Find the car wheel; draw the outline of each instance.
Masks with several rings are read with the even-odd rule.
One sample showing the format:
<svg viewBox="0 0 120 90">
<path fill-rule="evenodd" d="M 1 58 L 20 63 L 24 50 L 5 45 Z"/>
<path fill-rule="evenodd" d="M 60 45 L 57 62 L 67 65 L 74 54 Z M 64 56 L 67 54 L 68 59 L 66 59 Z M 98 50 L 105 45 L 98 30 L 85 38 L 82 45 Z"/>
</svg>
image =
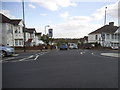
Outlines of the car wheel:
<svg viewBox="0 0 120 90">
<path fill-rule="evenodd" d="M 8 54 L 4 51 L 2 51 L 2 57 L 8 56 L 6 55 Z"/>
</svg>

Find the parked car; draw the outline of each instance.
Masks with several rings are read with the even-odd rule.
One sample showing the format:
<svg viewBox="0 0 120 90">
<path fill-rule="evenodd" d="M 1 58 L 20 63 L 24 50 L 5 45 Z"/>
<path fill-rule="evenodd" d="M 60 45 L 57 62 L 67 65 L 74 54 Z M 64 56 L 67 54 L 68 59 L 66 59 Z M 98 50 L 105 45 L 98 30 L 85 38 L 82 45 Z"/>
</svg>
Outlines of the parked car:
<svg viewBox="0 0 120 90">
<path fill-rule="evenodd" d="M 66 43 L 62 43 L 64 44 L 61 44 L 59 48 L 61 49 L 59 50 L 68 50 L 68 45 Z"/>
<path fill-rule="evenodd" d="M 95 47 L 94 44 L 93 44 L 88 43 L 84 44 L 83 48 L 84 46 L 84 49 L 90 49 L 94 47 Z"/>
<path fill-rule="evenodd" d="M 0 46 L 0 56 L 4 57 L 8 56 L 12 56 L 15 50 L 13 50 L 15 49 L 9 46 Z"/>
<path fill-rule="evenodd" d="M 74 43 L 69 43 L 69 49 L 78 49 L 78 46 Z"/>
<path fill-rule="evenodd" d="M 111 48 L 115 50 L 118 50 L 120 47 L 118 46 L 112 46 Z"/>
</svg>

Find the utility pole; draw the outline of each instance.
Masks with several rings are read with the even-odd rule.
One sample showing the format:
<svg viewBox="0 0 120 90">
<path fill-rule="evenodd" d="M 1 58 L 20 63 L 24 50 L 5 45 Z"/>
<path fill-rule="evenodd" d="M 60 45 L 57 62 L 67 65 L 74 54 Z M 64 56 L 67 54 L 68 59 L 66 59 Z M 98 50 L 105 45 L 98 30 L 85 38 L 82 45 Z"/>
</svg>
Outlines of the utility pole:
<svg viewBox="0 0 120 90">
<path fill-rule="evenodd" d="M 106 25 L 106 11 L 107 7 L 105 7 L 105 16 L 104 21 L 104 25 Z"/>
<path fill-rule="evenodd" d="M 26 52 L 26 46 L 25 41 L 26 41 L 25 28 L 25 17 L 24 4 L 24 0 L 22 0 L 22 4 L 23 14 L 23 26 L 24 38 L 24 52 Z"/>
</svg>

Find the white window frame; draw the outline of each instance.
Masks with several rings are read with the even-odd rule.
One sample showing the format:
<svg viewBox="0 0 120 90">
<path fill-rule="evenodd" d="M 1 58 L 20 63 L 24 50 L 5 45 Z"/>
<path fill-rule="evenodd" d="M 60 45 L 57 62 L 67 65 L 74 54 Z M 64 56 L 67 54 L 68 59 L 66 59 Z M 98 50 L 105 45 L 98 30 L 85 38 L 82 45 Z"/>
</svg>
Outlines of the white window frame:
<svg viewBox="0 0 120 90">
<path fill-rule="evenodd" d="M 18 46 L 19 45 L 18 40 L 15 40 L 15 46 Z"/>
<path fill-rule="evenodd" d="M 19 40 L 19 44 L 20 46 L 23 45 L 23 40 Z"/>
</svg>

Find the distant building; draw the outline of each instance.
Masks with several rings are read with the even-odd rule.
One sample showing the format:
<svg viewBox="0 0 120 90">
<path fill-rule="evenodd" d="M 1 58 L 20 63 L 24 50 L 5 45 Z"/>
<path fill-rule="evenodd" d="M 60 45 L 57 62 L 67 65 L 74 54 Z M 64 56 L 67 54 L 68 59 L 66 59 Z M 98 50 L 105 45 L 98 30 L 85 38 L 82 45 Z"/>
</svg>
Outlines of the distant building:
<svg viewBox="0 0 120 90">
<path fill-rule="evenodd" d="M 88 36 L 84 36 L 84 37 L 79 39 L 79 43 L 82 44 L 88 43 Z"/>
<path fill-rule="evenodd" d="M 41 40 L 41 33 L 35 33 L 36 45 L 37 46 L 43 44 L 45 43 Z"/>
<path fill-rule="evenodd" d="M 100 44 L 101 46 L 106 47 L 111 47 L 120 46 L 120 41 L 119 43 L 120 35 L 119 27 L 115 26 L 114 27 L 114 22 L 110 22 L 109 25 L 106 25 L 90 33 L 89 32 L 88 39 L 88 43 L 96 43 L 96 42 Z"/>
</svg>

